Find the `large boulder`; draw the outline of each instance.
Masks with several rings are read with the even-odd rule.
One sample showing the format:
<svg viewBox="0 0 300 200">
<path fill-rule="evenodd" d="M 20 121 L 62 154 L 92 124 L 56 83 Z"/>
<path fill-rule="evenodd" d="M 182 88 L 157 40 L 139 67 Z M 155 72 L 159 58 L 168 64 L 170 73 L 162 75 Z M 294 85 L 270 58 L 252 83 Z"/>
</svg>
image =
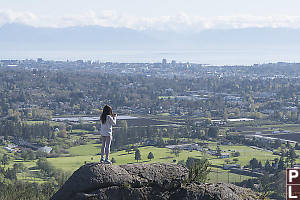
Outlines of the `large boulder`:
<svg viewBox="0 0 300 200">
<path fill-rule="evenodd" d="M 180 165 L 156 163 L 157 164 L 142 164 L 120 165 L 111 165 L 96 163 L 91 163 L 83 166 L 76 171 L 71 176 L 57 193 L 53 195 L 52 200 L 65 200 L 72 199 L 85 200 L 89 199 L 114 200 L 139 199 L 142 200 L 147 199 L 152 200 L 159 199 L 163 200 L 170 199 L 178 200 L 199 199 L 208 200 L 212 199 L 239 200 L 243 199 L 247 200 L 258 199 L 257 194 L 248 189 L 243 188 L 230 184 L 221 183 L 217 184 L 198 184 L 194 183 L 186 185 L 185 180 L 188 174 L 188 170 Z"/>
</svg>

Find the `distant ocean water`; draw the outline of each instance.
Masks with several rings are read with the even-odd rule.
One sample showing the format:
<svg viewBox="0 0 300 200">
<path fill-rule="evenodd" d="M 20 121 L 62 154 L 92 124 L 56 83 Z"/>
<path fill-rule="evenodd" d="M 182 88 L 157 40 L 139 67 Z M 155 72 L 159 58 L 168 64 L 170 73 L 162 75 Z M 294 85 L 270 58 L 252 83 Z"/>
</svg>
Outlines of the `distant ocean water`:
<svg viewBox="0 0 300 200">
<path fill-rule="evenodd" d="M 194 50 L 169 50 L 171 51 L 163 50 L 146 50 L 142 51 L 138 50 L 130 50 L 114 51 L 110 50 L 100 51 L 32 51 L 18 50 L 14 51 L 10 50 L 6 51 L 0 49 L 0 59 L 31 59 L 42 58 L 45 60 L 77 60 L 81 59 L 86 60 L 90 60 L 104 62 L 125 62 L 129 63 L 140 62 L 160 62 L 165 57 L 170 63 L 172 59 L 178 62 L 185 62 L 216 65 L 248 65 L 275 62 L 300 62 L 300 47 L 282 47 L 251 48 L 232 48 L 222 49 L 218 48 Z"/>
</svg>

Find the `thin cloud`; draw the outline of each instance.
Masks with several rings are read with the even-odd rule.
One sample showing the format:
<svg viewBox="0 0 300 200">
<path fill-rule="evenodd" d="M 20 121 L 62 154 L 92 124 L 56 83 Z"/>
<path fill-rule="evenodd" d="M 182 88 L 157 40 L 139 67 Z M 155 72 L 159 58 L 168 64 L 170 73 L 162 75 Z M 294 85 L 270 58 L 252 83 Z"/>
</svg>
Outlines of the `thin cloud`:
<svg viewBox="0 0 300 200">
<path fill-rule="evenodd" d="M 0 10 L 0 25 L 2 25 L 8 23 L 16 23 L 27 24 L 31 24 L 29 25 L 36 23 L 38 19 L 38 17 L 34 14 L 30 12 L 17 12 L 10 10 Z"/>
<path fill-rule="evenodd" d="M 91 11 L 85 13 L 81 13 L 77 15 L 68 15 L 56 17 L 51 16 L 37 16 L 36 14 L 29 12 L 20 12 L 9 10 L 0 10 L 0 25 L 8 23 L 18 23 L 40 27 L 62 27 L 79 26 L 96 25 L 108 27 L 124 27 L 139 30 L 159 30 L 192 31 L 197 31 L 207 29 L 234 29 L 255 27 L 288 28 L 300 28 L 300 16 L 288 16 L 284 15 L 272 16 L 256 16 L 250 15 L 228 16 L 207 17 L 197 16 L 192 16 L 185 13 L 180 13 L 176 15 L 172 16 L 146 17 L 140 17 L 118 13 L 112 10 L 108 10 L 99 12 Z"/>
</svg>

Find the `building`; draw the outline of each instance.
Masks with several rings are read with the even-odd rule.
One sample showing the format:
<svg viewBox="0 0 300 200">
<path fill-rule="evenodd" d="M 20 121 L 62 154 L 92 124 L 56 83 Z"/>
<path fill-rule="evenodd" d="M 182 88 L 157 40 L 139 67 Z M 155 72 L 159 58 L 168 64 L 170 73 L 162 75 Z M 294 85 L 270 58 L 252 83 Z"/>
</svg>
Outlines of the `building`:
<svg viewBox="0 0 300 200">
<path fill-rule="evenodd" d="M 241 168 L 240 164 L 226 164 L 228 165 L 224 165 L 223 168 L 225 170 L 233 168 Z"/>
<path fill-rule="evenodd" d="M 230 156 L 230 154 L 228 153 L 220 153 L 222 154 L 218 157 L 221 158 L 229 158 Z"/>
<path fill-rule="evenodd" d="M 44 152 L 48 154 L 52 151 L 52 148 L 47 146 L 43 146 L 45 147 L 41 147 L 37 150 L 43 152 Z"/>
<path fill-rule="evenodd" d="M 174 68 L 176 66 L 176 62 L 177 61 L 173 60 L 172 59 L 171 64 Z"/>
</svg>

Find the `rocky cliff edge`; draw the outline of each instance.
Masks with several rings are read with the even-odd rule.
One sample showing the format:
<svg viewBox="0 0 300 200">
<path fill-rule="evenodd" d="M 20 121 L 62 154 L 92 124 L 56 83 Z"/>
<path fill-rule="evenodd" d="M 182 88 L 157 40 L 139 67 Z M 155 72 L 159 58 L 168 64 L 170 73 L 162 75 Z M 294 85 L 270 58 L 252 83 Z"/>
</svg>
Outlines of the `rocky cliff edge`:
<svg viewBox="0 0 300 200">
<path fill-rule="evenodd" d="M 187 200 L 191 199 L 208 200 L 250 200 L 259 199 L 259 195 L 250 190 L 230 184 L 223 183 L 211 184 L 203 184 L 197 183 L 183 184 L 188 174 L 188 170 L 184 167 L 174 164 L 165 164 L 161 163 L 149 164 L 112 165 L 96 163 L 92 163 L 80 167 L 53 196 L 50 200 L 66 200 L 70 199 L 79 200 L 132 200 L 165 200 L 169 199 L 174 200 Z"/>
</svg>

